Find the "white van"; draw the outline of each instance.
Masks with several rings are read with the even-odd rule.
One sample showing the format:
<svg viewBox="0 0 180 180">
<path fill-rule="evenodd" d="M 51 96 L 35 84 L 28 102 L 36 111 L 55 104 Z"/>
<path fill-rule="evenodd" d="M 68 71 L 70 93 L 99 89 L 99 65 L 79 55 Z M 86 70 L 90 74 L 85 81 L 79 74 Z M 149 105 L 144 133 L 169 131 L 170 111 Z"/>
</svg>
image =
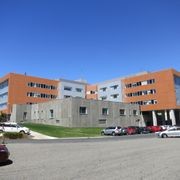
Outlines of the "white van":
<svg viewBox="0 0 180 180">
<path fill-rule="evenodd" d="M 29 128 L 23 127 L 20 125 L 16 123 L 12 122 L 3 122 L 5 123 L 0 123 L 0 132 L 14 132 L 28 134 L 29 136 L 30 132 Z"/>
</svg>

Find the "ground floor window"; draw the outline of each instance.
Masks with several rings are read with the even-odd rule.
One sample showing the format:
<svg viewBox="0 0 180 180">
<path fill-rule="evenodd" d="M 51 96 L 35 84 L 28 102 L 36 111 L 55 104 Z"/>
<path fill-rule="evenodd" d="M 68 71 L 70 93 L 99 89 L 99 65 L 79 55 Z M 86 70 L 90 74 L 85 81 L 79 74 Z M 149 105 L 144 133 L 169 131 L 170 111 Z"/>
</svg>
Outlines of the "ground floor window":
<svg viewBox="0 0 180 180">
<path fill-rule="evenodd" d="M 86 115 L 87 113 L 87 107 L 80 107 L 79 109 L 79 113 L 82 115 Z"/>
<path fill-rule="evenodd" d="M 99 119 L 99 124 L 106 124 L 106 119 Z"/>
</svg>

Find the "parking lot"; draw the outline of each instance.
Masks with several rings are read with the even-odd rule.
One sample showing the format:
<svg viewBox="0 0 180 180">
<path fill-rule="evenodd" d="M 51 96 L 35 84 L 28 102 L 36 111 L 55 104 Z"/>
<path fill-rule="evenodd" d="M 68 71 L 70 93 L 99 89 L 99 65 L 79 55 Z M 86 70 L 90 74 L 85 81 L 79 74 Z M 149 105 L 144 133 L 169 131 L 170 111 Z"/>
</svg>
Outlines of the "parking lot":
<svg viewBox="0 0 180 180">
<path fill-rule="evenodd" d="M 129 180 L 152 180 L 171 179 L 176 180 L 180 180 L 179 168 L 180 170 L 180 158 L 179 154 L 180 150 L 180 138 L 174 138 L 163 139 L 152 136 L 150 137 L 139 138 L 134 136 L 131 138 L 108 137 L 106 142 L 106 137 L 96 140 L 67 141 L 49 140 L 45 141 L 19 142 L 12 143 L 8 142 L 7 146 L 11 153 L 10 158 L 13 162 L 8 165 L 0 166 L 0 180 L 12 179 L 43 180 L 49 179 L 66 180 L 97 180 L 101 179 L 108 180 L 118 180 L 122 179 Z"/>
</svg>

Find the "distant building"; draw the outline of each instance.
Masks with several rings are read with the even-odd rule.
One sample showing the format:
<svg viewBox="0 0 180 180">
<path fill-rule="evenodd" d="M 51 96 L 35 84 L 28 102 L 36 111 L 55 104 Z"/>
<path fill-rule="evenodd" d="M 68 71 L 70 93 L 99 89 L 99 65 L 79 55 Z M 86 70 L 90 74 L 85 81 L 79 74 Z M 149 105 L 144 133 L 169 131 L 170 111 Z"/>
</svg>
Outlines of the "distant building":
<svg viewBox="0 0 180 180">
<path fill-rule="evenodd" d="M 0 79 L 0 111 L 4 111 L 6 113 L 10 115 L 12 111 L 12 105 L 15 104 L 33 104 L 35 103 L 48 101 L 54 99 L 56 99 L 58 95 L 57 89 L 58 85 L 58 81 L 35 77 L 24 75 L 12 73 L 10 73 Z"/>
<path fill-rule="evenodd" d="M 115 102 L 122 102 L 122 94 L 121 79 L 119 78 L 117 79 L 111 80 L 100 83 L 96 86 L 98 86 L 98 100 L 112 101 Z"/>
<path fill-rule="evenodd" d="M 134 104 L 139 105 L 141 110 L 142 116 L 146 125 L 161 125 L 165 124 L 180 125 L 180 72 L 173 69 L 169 69 L 156 72 L 144 72 L 129 76 L 110 80 L 95 84 L 89 84 L 85 81 L 80 80 L 76 81 L 61 79 L 56 80 L 52 80 L 36 77 L 11 73 L 1 78 L 0 79 L 0 111 L 6 112 L 10 116 L 12 112 L 12 108 L 13 104 L 35 104 L 50 101 L 56 99 L 64 99 L 74 97 L 91 100 L 97 100 L 115 102 L 122 102 Z"/>
<path fill-rule="evenodd" d="M 147 73 L 140 75 L 136 75 L 122 79 L 123 89 L 123 102 L 140 105 L 141 111 L 146 124 L 147 125 L 163 125 L 165 124 L 180 125 L 180 72 L 178 72 L 173 69 L 169 69 L 160 71 L 157 72 Z"/>
<path fill-rule="evenodd" d="M 62 99 L 72 97 L 76 97 L 85 98 L 86 85 L 87 83 L 79 81 L 72 81 L 63 79 L 59 79 L 58 88 L 58 99 Z"/>
</svg>

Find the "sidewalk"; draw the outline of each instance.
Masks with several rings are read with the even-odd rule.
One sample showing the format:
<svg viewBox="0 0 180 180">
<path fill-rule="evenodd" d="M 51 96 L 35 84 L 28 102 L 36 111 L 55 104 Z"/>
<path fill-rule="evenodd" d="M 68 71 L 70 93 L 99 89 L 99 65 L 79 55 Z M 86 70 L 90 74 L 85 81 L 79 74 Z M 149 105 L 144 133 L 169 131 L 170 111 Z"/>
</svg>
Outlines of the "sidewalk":
<svg viewBox="0 0 180 180">
<path fill-rule="evenodd" d="M 31 130 L 31 134 L 29 135 L 31 139 L 58 139 L 58 138 L 45 135 L 41 134 L 37 132 L 35 132 Z"/>
</svg>

